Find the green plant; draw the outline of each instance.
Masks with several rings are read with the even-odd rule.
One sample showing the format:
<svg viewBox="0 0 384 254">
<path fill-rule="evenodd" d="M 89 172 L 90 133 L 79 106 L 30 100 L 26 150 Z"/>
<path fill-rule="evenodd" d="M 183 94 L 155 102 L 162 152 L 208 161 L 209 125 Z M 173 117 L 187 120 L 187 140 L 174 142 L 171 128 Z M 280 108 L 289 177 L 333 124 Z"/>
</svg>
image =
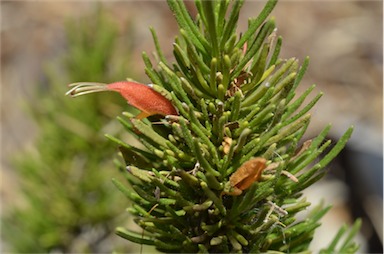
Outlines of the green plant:
<svg viewBox="0 0 384 254">
<path fill-rule="evenodd" d="M 298 147 L 311 119 L 309 112 L 323 94 L 318 94 L 307 104 L 303 103 L 315 86 L 309 87 L 302 95 L 296 95 L 296 90 L 308 66 L 308 57 L 300 67 L 297 58 L 285 59 L 278 58 L 283 39 L 276 35 L 274 19 L 267 19 L 277 1 L 270 0 L 256 19 L 249 19 L 249 28 L 239 37 L 236 30 L 239 13 L 244 1 L 195 1 L 198 13 L 195 19 L 191 17 L 182 1 L 167 0 L 180 28 L 180 34 L 173 43 L 175 63 L 168 62 L 160 48 L 156 33 L 151 29 L 156 47 L 156 64 L 144 53 L 145 71 L 154 84 L 152 88 L 173 104 L 179 113 L 163 118 L 138 119 L 128 112 L 118 119 L 126 129 L 139 143 L 134 144 L 109 135 L 107 137 L 118 144 L 125 163 L 120 166 L 121 170 L 127 169 L 126 175 L 130 188 L 116 179 L 115 184 L 133 204 L 127 209 L 135 217 L 135 221 L 145 232 L 135 232 L 121 227 L 117 228 L 117 234 L 133 242 L 154 246 L 162 252 L 248 252 L 307 252 L 315 230 L 320 224 L 320 218 L 331 208 L 319 206 L 304 220 L 298 222 L 295 215 L 311 206 L 302 195 L 302 191 L 322 178 L 327 173 L 325 168 L 344 146 L 352 133 L 352 126 L 328 152 L 332 141 L 324 139 L 331 128 L 327 125 L 316 138 L 304 142 L 299 150 Z M 337 249 L 342 230 L 324 252 L 355 252 L 358 246 L 350 240 L 360 227 L 358 221 L 344 243 Z M 80 94 L 81 85 L 71 90 L 71 94 Z M 317 161 L 320 155 L 325 155 Z"/>
<path fill-rule="evenodd" d="M 20 206 L 13 207 L 2 218 L 2 234 L 11 251 L 19 253 L 76 252 L 103 252 L 112 250 L 109 241 L 103 241 L 112 234 L 123 208 L 118 200 L 119 194 L 113 191 L 114 187 L 110 180 L 111 175 L 119 175 L 113 163 L 114 146 L 103 141 L 102 134 L 104 128 L 118 132 L 121 128 L 111 123 L 111 117 L 121 111 L 125 103 L 114 96 L 107 97 L 109 105 L 105 105 L 105 97 L 85 97 L 75 103 L 64 96 L 67 80 L 93 79 L 98 80 L 115 79 L 122 75 L 122 71 L 112 67 L 114 49 L 116 45 L 117 29 L 103 13 L 100 7 L 96 12 L 79 20 L 72 19 L 67 25 L 68 48 L 64 57 L 54 64 L 50 64 L 46 72 L 49 86 L 41 87 L 36 93 L 36 103 L 29 104 L 27 108 L 40 128 L 33 150 L 25 151 L 15 157 L 14 169 L 19 178 L 23 201 Z M 130 248 L 120 246 L 116 243 L 115 249 L 127 250 Z M 59 66 L 60 71 L 52 66 Z M 96 146 L 101 150 L 95 151 Z"/>
</svg>

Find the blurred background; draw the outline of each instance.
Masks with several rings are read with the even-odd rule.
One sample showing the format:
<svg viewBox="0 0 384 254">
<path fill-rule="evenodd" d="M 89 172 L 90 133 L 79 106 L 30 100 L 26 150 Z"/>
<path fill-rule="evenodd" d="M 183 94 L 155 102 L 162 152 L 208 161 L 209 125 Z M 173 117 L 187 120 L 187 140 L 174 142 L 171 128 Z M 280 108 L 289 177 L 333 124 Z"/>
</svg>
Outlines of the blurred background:
<svg viewBox="0 0 384 254">
<path fill-rule="evenodd" d="M 82 81 L 112 82 L 129 77 L 145 83 L 149 81 L 143 70 L 142 51 L 152 52 L 154 47 L 148 27 L 153 26 L 157 32 L 161 46 L 167 57 L 172 59 L 172 43 L 177 32 L 177 25 L 164 1 L 69 1 L 61 2 L 1 1 L 1 19 L 1 180 L 2 229 L 1 252 L 109 252 L 113 251 L 128 252 L 138 251 L 139 247 L 113 236 L 113 228 L 126 222 L 128 217 L 123 210 L 129 205 L 109 180 L 120 175 L 113 162 L 117 150 L 104 138 L 103 133 L 122 134 L 115 117 L 126 108 L 126 104 L 114 95 L 93 96 L 74 100 L 64 97 L 67 83 Z M 283 36 L 282 58 L 296 57 L 301 60 L 310 55 L 310 66 L 299 88 L 301 92 L 315 82 L 317 91 L 326 93 L 312 111 L 312 119 L 306 138 L 314 137 L 328 122 L 333 124 L 330 138 L 337 140 L 350 125 L 356 126 L 353 137 L 337 160 L 329 166 L 330 174 L 306 192 L 315 205 L 323 200 L 327 204 L 333 204 L 333 208 L 323 220 L 324 226 L 319 228 L 312 246 L 313 251 L 326 246 L 343 223 L 351 223 L 357 217 L 363 218 L 363 225 L 359 239 L 362 245 L 361 252 L 382 252 L 383 181 L 382 144 L 383 104 L 383 51 L 383 7 L 381 1 L 286 1 L 282 0 L 271 14 L 275 17 L 279 35 Z M 238 31 L 245 31 L 248 17 L 256 17 L 265 1 L 248 1 L 242 9 Z M 103 147 L 105 153 L 92 158 L 92 151 L 95 146 Z M 46 233 L 60 229 L 65 231 L 53 236 Z M 41 203 L 33 199 L 35 195 L 41 198 Z M 91 181 L 86 187 L 82 186 L 83 181 Z M 193 1 L 187 3 L 192 9 Z"/>
</svg>

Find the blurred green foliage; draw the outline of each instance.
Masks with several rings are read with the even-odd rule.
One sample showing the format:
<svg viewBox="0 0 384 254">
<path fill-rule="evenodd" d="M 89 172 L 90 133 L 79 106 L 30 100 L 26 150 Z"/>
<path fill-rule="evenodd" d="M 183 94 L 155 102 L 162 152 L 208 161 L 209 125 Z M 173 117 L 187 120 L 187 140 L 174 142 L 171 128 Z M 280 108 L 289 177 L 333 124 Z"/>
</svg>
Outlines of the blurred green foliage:
<svg viewBox="0 0 384 254">
<path fill-rule="evenodd" d="M 116 54 L 117 28 L 105 15 L 99 5 L 91 15 L 68 21 L 66 28 L 68 44 L 63 57 L 56 63 L 47 63 L 47 85 L 39 87 L 33 102 L 28 107 L 39 128 L 38 136 L 33 150 L 23 152 L 15 157 L 14 169 L 20 181 L 23 201 L 21 206 L 12 206 L 7 213 L 3 215 L 2 236 L 11 251 L 32 253 L 55 252 L 89 253 L 119 251 L 128 251 L 126 242 L 122 248 L 116 241 L 120 239 L 114 235 L 115 222 L 122 223 L 123 216 L 119 217 L 127 203 L 119 201 L 121 195 L 109 180 L 120 175 L 112 161 L 116 153 L 116 147 L 105 139 L 103 134 L 107 131 L 119 135 L 120 126 L 114 123 L 114 118 L 128 104 L 115 94 L 87 96 L 76 100 L 64 96 L 68 81 L 91 81 L 95 80 L 109 82 L 121 79 L 132 73 L 126 73 L 116 57 L 123 57 L 127 59 L 129 55 Z"/>
</svg>

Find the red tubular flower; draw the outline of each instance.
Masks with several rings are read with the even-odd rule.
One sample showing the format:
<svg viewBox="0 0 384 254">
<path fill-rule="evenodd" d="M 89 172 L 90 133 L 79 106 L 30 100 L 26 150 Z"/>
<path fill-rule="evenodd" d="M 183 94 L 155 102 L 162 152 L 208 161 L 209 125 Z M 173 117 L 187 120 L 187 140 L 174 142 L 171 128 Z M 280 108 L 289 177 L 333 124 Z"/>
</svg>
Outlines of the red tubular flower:
<svg viewBox="0 0 384 254">
<path fill-rule="evenodd" d="M 175 108 L 169 100 L 159 93 L 155 91 L 147 85 L 134 82 L 124 81 L 120 81 L 109 84 L 99 83 L 91 83 L 87 82 L 75 83 L 68 85 L 74 87 L 65 94 L 74 97 L 86 94 L 103 91 L 115 91 L 120 93 L 127 101 L 131 105 L 142 111 L 136 118 L 139 119 L 145 118 L 152 115 L 157 115 L 157 114 L 165 116 L 168 115 L 178 115 L 178 114 Z"/>
</svg>

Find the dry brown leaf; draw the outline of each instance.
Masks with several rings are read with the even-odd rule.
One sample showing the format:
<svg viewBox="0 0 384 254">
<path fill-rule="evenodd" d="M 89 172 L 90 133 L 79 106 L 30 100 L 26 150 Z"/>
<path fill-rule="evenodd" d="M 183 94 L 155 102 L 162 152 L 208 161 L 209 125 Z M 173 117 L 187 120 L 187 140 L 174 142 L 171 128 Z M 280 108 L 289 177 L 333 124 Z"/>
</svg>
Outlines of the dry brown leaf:
<svg viewBox="0 0 384 254">
<path fill-rule="evenodd" d="M 232 143 L 232 139 L 229 137 L 224 137 L 223 140 L 222 144 L 223 148 L 223 150 L 224 154 L 228 154 Z"/>
<path fill-rule="evenodd" d="M 263 171 L 266 167 L 266 164 L 267 160 L 261 157 L 257 157 L 248 161 L 243 164 L 232 174 L 230 178 L 230 182 L 231 186 L 242 191 L 250 187 L 254 182 L 259 180 Z"/>
</svg>

